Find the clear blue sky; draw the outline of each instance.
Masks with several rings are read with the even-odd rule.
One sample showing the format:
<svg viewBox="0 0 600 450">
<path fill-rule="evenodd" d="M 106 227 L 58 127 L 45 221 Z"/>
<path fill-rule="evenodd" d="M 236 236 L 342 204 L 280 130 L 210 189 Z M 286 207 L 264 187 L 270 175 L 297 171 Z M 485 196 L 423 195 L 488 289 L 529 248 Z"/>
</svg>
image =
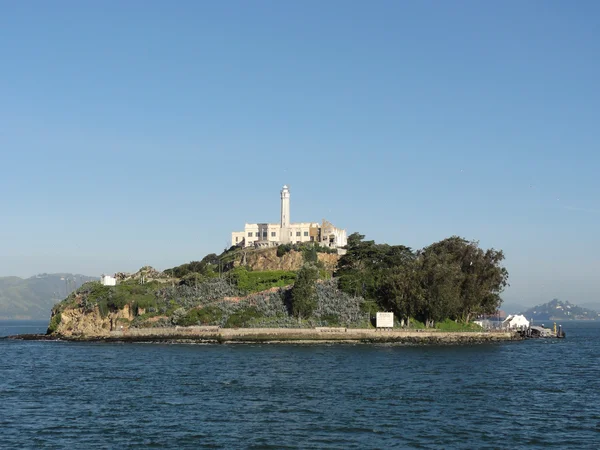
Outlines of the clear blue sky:
<svg viewBox="0 0 600 450">
<path fill-rule="evenodd" d="M 21 1 L 0 0 L 0 213 L 0 275 L 28 276 L 41 272 L 68 271 L 92 275 L 135 270 L 146 263 L 162 269 L 224 250 L 232 231 L 242 229 L 244 222 L 278 221 L 280 185 L 291 185 L 292 221 L 319 221 L 324 217 L 350 232 L 359 231 L 374 240 L 419 248 L 455 234 L 504 250 L 511 278 L 505 301 L 534 305 L 556 297 L 576 302 L 600 300 L 600 184 L 597 177 L 600 166 L 600 3 L 593 1 L 459 1 L 293 2 Z"/>
</svg>

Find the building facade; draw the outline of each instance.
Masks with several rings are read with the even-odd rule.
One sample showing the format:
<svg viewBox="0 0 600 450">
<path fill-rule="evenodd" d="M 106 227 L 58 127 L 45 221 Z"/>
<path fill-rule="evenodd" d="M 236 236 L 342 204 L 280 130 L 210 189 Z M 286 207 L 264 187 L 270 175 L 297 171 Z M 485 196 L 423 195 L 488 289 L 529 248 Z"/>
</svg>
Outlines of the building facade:
<svg viewBox="0 0 600 450">
<path fill-rule="evenodd" d="M 101 284 L 105 286 L 115 286 L 116 284 L 116 278 L 112 276 L 103 274 L 101 277 Z"/>
<path fill-rule="evenodd" d="M 344 247 L 347 243 L 346 230 L 334 227 L 330 222 L 324 220 L 320 223 L 316 222 L 306 222 L 292 223 L 290 219 L 290 191 L 287 185 L 281 189 L 281 208 L 280 223 L 246 223 L 243 231 L 232 232 L 231 239 L 231 245 L 247 247 L 266 247 L 277 246 L 281 244 L 291 244 L 307 242 L 315 242 L 321 245 L 338 249 Z"/>
</svg>

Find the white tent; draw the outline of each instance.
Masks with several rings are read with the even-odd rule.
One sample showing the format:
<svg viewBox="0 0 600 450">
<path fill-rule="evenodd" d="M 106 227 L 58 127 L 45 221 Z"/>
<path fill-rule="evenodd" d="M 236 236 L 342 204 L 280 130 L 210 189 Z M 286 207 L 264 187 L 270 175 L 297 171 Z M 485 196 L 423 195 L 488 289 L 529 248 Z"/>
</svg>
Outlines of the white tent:
<svg viewBox="0 0 600 450">
<path fill-rule="evenodd" d="M 503 328 L 516 329 L 525 328 L 529 327 L 529 321 L 522 315 L 509 315 L 502 323 Z"/>
</svg>

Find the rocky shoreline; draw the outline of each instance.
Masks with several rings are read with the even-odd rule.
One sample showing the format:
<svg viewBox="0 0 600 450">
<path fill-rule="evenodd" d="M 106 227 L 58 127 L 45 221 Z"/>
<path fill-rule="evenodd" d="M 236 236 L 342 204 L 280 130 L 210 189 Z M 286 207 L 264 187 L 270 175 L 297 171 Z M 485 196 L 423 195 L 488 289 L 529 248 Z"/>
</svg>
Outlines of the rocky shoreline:
<svg viewBox="0 0 600 450">
<path fill-rule="evenodd" d="M 84 342 L 131 343 L 200 343 L 245 344 L 267 343 L 272 344 L 307 344 L 358 343 L 369 344 L 378 343 L 413 344 L 470 344 L 517 341 L 524 339 L 516 332 L 446 332 L 431 330 L 389 330 L 334 328 L 295 329 L 273 328 L 236 328 L 200 327 L 173 327 L 171 328 L 160 328 L 132 329 L 121 331 L 115 331 L 101 335 L 73 335 L 67 336 L 59 334 L 41 335 L 25 335 L 9 336 L 9 339 L 55 341 Z"/>
</svg>

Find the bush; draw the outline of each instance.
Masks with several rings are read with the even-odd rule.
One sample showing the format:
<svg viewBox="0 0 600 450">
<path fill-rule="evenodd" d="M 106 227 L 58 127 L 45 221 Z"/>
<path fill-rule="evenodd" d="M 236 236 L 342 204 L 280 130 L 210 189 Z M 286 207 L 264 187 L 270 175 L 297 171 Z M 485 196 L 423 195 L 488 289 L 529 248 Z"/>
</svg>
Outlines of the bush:
<svg viewBox="0 0 600 450">
<path fill-rule="evenodd" d="M 323 326 L 339 326 L 340 322 L 339 317 L 335 314 L 329 314 L 321 317 L 321 321 Z"/>
<path fill-rule="evenodd" d="M 360 308 L 362 312 L 367 313 L 369 313 L 371 316 L 375 316 L 377 312 L 381 310 L 380 306 L 375 301 L 371 300 L 367 301 L 365 301 L 362 303 Z"/>
<path fill-rule="evenodd" d="M 302 249 L 303 259 L 305 263 L 310 263 L 315 264 L 319 261 L 318 260 L 317 250 L 315 245 L 306 245 L 302 247 Z"/>
<path fill-rule="evenodd" d="M 217 307 L 213 306 L 210 306 L 199 309 L 193 309 L 188 312 L 175 323 L 178 325 L 183 326 L 206 325 L 220 325 L 223 318 L 223 312 Z"/>
<path fill-rule="evenodd" d="M 330 317 L 337 317 L 337 321 L 341 324 L 350 324 L 364 319 L 366 315 L 364 305 L 363 307 L 364 300 L 360 297 L 354 297 L 347 294 L 338 289 L 336 280 L 329 280 L 316 283 L 316 307 L 312 315 L 317 319 L 321 320 Z"/>
<path fill-rule="evenodd" d="M 282 244 L 277 247 L 277 253 L 276 253 L 278 257 L 283 257 L 284 255 L 292 250 L 292 245 L 290 244 Z"/>
<path fill-rule="evenodd" d="M 219 262 L 219 257 L 214 253 L 206 256 L 200 261 L 193 261 L 173 268 L 167 269 L 163 272 L 167 275 L 178 278 L 182 278 L 192 274 L 198 274 L 209 277 L 215 276 L 215 272 L 214 268 L 218 266 Z"/>
<path fill-rule="evenodd" d="M 157 305 L 156 310 L 164 314 L 179 307 L 183 307 L 187 310 L 200 306 L 204 306 L 227 297 L 234 297 L 239 295 L 239 291 L 231 280 L 223 278 L 213 278 L 195 286 L 187 286 L 185 285 L 164 287 L 156 292 L 155 296 Z"/>
<path fill-rule="evenodd" d="M 231 328 L 238 328 L 247 327 L 253 319 L 257 319 L 261 316 L 257 309 L 251 306 L 250 308 L 239 311 L 230 315 L 225 324 L 226 327 Z"/>
<path fill-rule="evenodd" d="M 47 334 L 50 334 L 56 332 L 62 320 L 60 311 L 59 313 L 58 311 L 51 319 L 48 327 Z"/>
<path fill-rule="evenodd" d="M 151 322 L 148 320 L 154 317 L 155 317 L 159 314 L 157 313 L 150 312 L 140 315 L 137 316 L 131 321 L 130 326 L 132 328 L 136 328 L 151 327 L 155 325 Z"/>
</svg>

